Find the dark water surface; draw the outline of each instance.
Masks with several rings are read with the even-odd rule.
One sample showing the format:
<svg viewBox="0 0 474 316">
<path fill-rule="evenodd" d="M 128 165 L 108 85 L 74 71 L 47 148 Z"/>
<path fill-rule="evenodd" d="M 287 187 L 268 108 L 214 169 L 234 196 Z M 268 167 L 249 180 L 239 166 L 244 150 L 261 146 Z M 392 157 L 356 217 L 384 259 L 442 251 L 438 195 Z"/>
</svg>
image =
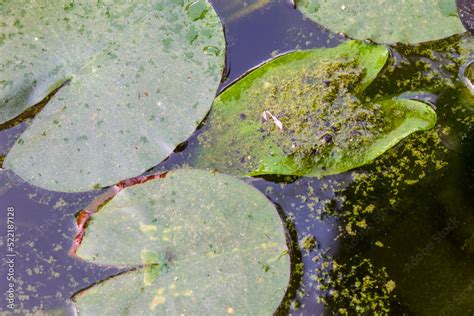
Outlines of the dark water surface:
<svg viewBox="0 0 474 316">
<path fill-rule="evenodd" d="M 409 90 L 426 91 L 418 97 L 431 101 L 437 110 L 441 125 L 436 130 L 442 141 L 438 156 L 432 156 L 432 151 L 412 151 L 416 155 L 420 152 L 429 165 L 438 161 L 444 167 L 422 170 L 414 163 L 413 176 L 420 181 L 409 187 L 394 187 L 390 179 L 373 180 L 370 193 L 362 203 L 376 205 L 376 211 L 365 217 L 355 217 L 366 220 L 368 228 L 360 230 L 354 237 L 343 228 L 352 221 L 344 201 L 361 198 L 353 183 L 354 171 L 321 179 L 295 178 L 251 179 L 246 180 L 260 190 L 283 211 L 296 232 L 295 243 L 307 236 L 314 236 L 318 246 L 310 251 L 302 250 L 300 259 L 304 266 L 304 273 L 295 298 L 291 300 L 293 315 L 309 315 L 332 314 L 338 307 L 333 305 L 330 310 L 317 300 L 317 296 L 328 294 L 318 289 L 317 270 L 322 264 L 316 257 L 336 258 L 339 263 L 349 261 L 356 256 L 367 258 L 377 267 L 385 267 L 390 278 L 396 282 L 396 299 L 391 301 L 392 314 L 439 315 L 474 315 L 474 140 L 472 124 L 461 124 L 449 106 L 454 102 L 461 102 L 457 87 L 441 88 L 433 87 L 433 80 L 457 80 L 457 69 L 450 72 L 443 71 L 441 78 L 415 83 L 406 81 L 417 68 L 418 60 L 423 57 L 423 52 L 414 52 L 406 47 L 399 46 L 390 48 L 398 63 L 394 69 L 386 69 L 385 76 L 369 90 L 375 95 L 381 90 L 395 94 Z M 96 266 L 68 256 L 67 252 L 76 233 L 75 214 L 105 190 L 75 194 L 50 192 L 31 186 L 8 171 L 0 170 L 0 208 L 3 213 L 8 206 L 15 206 L 16 248 L 17 307 L 26 310 L 69 315 L 73 313 L 69 299 L 76 292 L 117 273 L 116 269 Z M 346 39 L 328 33 L 320 27 L 302 16 L 289 1 L 263 1 L 213 0 L 213 4 L 224 22 L 228 44 L 226 80 L 221 84 L 220 91 L 245 73 L 272 57 L 297 49 L 333 47 Z M 193 153 L 197 146 L 198 130 L 185 145 L 180 146 L 172 156 L 148 172 L 168 170 L 184 164 L 192 163 Z M 18 136 L 30 124 L 27 120 L 20 124 L 0 131 L 0 155 L 5 155 Z M 372 174 L 400 164 L 389 154 L 379 161 L 356 172 Z M 433 68 L 440 67 L 449 54 L 437 44 L 422 48 L 434 51 L 438 50 L 435 61 L 425 61 Z M 5 247 L 6 215 L 0 216 L 0 246 Z M 405 155 L 408 150 L 403 142 L 391 151 L 393 157 Z M 4 263 L 1 268 L 2 279 L 0 291 L 5 294 L 7 284 L 3 281 L 8 266 Z M 5 302 L 2 297 L 0 311 L 6 311 Z M 447 126 L 451 127 L 449 133 L 440 133 Z M 394 85 L 394 79 L 407 85 Z M 457 41 L 467 34 L 451 39 Z M 421 146 L 430 146 L 429 140 Z"/>
</svg>

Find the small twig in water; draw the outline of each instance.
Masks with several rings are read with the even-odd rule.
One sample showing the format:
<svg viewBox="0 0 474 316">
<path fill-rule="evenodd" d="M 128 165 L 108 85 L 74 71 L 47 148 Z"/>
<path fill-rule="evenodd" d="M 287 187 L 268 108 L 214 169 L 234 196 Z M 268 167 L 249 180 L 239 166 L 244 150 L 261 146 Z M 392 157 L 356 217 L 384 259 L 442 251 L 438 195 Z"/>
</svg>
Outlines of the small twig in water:
<svg viewBox="0 0 474 316">
<path fill-rule="evenodd" d="M 262 116 L 265 122 L 266 121 L 268 120 L 268 117 L 271 117 L 273 120 L 276 126 L 281 130 L 283 130 L 283 126 L 280 120 L 268 111 L 263 111 Z"/>
</svg>

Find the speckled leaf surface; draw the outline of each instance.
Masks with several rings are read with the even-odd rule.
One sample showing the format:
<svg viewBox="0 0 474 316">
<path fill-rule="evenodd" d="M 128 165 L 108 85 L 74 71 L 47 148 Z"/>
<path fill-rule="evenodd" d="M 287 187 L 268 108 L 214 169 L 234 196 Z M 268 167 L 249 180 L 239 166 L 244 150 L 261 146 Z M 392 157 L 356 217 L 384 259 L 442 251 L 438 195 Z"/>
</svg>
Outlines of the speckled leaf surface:
<svg viewBox="0 0 474 316">
<path fill-rule="evenodd" d="M 201 136 L 195 165 L 201 168 L 208 168 L 239 176 L 272 174 L 321 176 L 339 173 L 367 164 L 413 132 L 432 128 L 436 121 L 436 113 L 426 104 L 415 101 L 390 97 L 373 100 L 364 99 L 363 92 L 375 78 L 389 57 L 386 47 L 365 44 L 351 41 L 332 49 L 319 49 L 291 53 L 267 63 L 243 78 L 225 91 L 215 100 L 209 119 L 209 126 Z"/>
<path fill-rule="evenodd" d="M 444 38 L 459 33 L 466 32 L 457 14 L 456 0 L 360 0 L 356 1 L 338 0 L 296 0 L 296 5 L 306 16 L 332 31 L 338 33 L 342 33 L 354 39 L 368 39 L 380 43 L 394 43 L 399 42 L 411 44 Z"/>
<path fill-rule="evenodd" d="M 208 112 L 220 81 L 224 63 L 225 39 L 220 21 L 213 9 L 205 0 L 192 1 L 180 0 L 125 2 L 101 1 L 97 2 L 35 1 L 15 1 L 3 1 L 0 5 L 0 122 L 8 121 L 45 98 L 54 89 L 62 86 L 7 155 L 3 165 L 34 185 L 57 191 L 84 191 L 113 184 L 123 179 L 135 176 L 166 158 L 178 144 L 186 140 Z"/>
<path fill-rule="evenodd" d="M 154 180 L 125 189 L 92 216 L 77 254 L 82 259 L 99 264 L 119 266 L 138 266 L 136 270 L 115 276 L 77 294 L 73 299 L 80 315 L 121 315 L 131 311 L 136 315 L 226 315 L 272 315 L 282 300 L 289 282 L 290 262 L 283 225 L 276 209 L 259 191 L 232 177 L 200 170 L 184 169 L 171 172 L 164 179 Z"/>
</svg>

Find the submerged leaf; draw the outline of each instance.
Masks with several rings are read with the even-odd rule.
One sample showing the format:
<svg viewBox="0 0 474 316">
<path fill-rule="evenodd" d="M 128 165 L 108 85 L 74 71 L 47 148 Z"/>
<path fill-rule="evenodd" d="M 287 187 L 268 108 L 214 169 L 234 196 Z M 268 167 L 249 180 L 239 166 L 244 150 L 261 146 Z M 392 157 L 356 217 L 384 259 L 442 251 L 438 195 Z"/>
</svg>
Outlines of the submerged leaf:
<svg viewBox="0 0 474 316">
<path fill-rule="evenodd" d="M 220 20 L 206 0 L 125 2 L 110 4 L 106 2 L 20 1 L 4 1 L 0 6 L 1 25 L 0 38 L 0 123 L 13 119 L 28 108 L 46 98 L 50 92 L 60 87 L 5 159 L 4 167 L 12 170 L 30 183 L 47 189 L 59 191 L 84 191 L 113 184 L 123 179 L 135 176 L 164 160 L 178 145 L 190 136 L 209 109 L 220 81 L 224 62 L 225 41 Z"/>
<path fill-rule="evenodd" d="M 334 32 L 343 33 L 352 38 L 359 39 L 368 39 L 380 43 L 393 43 L 400 42 L 410 44 L 440 39 L 465 31 L 456 11 L 456 0 L 411 0 L 407 1 L 401 0 L 360 0 L 356 1 L 338 0 L 296 0 L 296 5 L 306 16 Z"/>
<path fill-rule="evenodd" d="M 234 313 L 238 315 L 271 315 L 277 308 L 285 294 L 290 274 L 290 263 L 283 225 L 275 207 L 257 190 L 232 177 L 199 170 L 184 169 L 171 172 L 164 179 L 154 180 L 125 189 L 91 217 L 77 255 L 82 259 L 100 264 L 119 266 L 139 266 L 136 270 L 117 275 L 77 294 L 73 299 L 80 315 L 121 315 L 129 311 L 142 315 L 177 315 L 182 314 L 205 315 L 221 315 Z"/>
<path fill-rule="evenodd" d="M 342 172 L 368 163 L 411 133 L 432 128 L 436 120 L 436 113 L 426 104 L 411 100 L 391 98 L 372 101 L 363 99 L 363 92 L 383 67 L 388 57 L 388 50 L 384 47 L 359 43 L 352 41 L 331 49 L 320 49 L 291 53 L 269 62 L 246 76 L 223 93 L 215 100 L 209 119 L 209 127 L 200 137 L 201 144 L 196 161 L 197 166 L 210 168 L 235 175 L 256 175 L 273 174 L 323 176 Z M 262 119 L 262 113 L 269 114 L 280 122 L 282 130 L 275 121 Z"/>
</svg>

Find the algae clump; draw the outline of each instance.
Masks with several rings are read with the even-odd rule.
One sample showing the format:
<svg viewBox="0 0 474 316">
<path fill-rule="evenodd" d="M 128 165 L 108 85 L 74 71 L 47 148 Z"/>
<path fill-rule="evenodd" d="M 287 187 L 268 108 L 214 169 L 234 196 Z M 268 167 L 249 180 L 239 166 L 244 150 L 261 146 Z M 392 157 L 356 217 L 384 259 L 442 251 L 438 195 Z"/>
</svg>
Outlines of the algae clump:
<svg viewBox="0 0 474 316">
<path fill-rule="evenodd" d="M 318 301 L 324 304 L 339 315 L 385 315 L 389 313 L 391 309 L 391 304 L 395 302 L 396 296 L 394 292 L 396 285 L 395 281 L 391 280 L 385 268 L 380 268 L 376 266 L 367 258 L 362 258 L 355 256 L 346 263 L 340 264 L 329 258 L 321 258 L 322 262 L 321 268 L 317 269 L 316 273 L 313 277 L 318 281 L 320 290 L 327 294 L 318 297 Z"/>
</svg>

